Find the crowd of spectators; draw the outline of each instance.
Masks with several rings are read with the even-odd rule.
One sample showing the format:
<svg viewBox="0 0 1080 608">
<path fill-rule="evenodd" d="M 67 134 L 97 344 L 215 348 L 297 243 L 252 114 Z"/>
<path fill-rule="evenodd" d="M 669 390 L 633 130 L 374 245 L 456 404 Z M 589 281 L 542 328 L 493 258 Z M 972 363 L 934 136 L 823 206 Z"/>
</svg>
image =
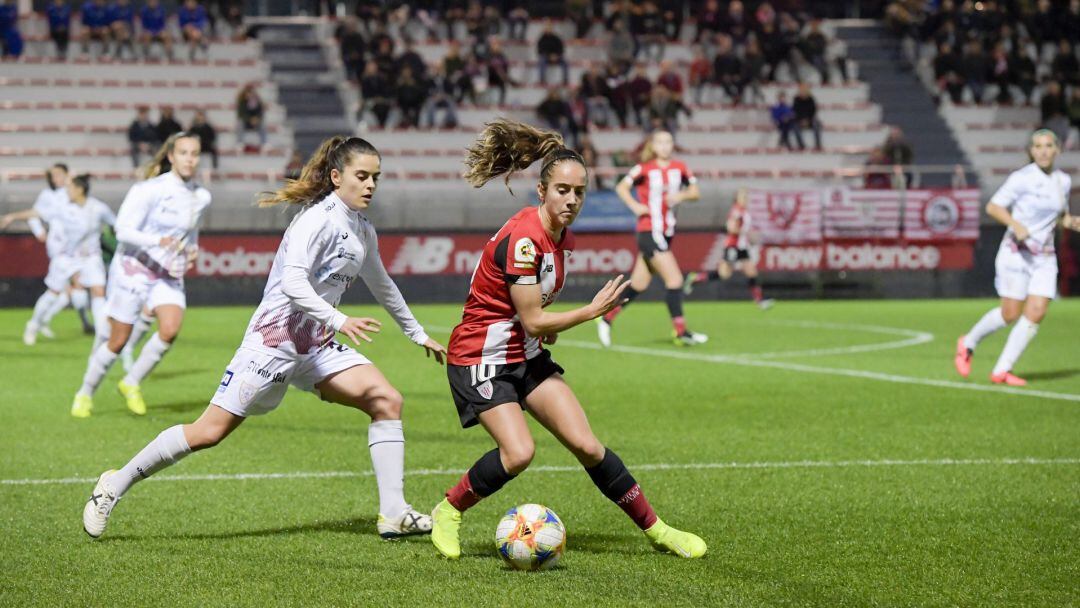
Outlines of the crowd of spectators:
<svg viewBox="0 0 1080 608">
<path fill-rule="evenodd" d="M 122 58 L 151 57 L 151 47 L 160 44 L 167 59 L 174 59 L 173 47 L 176 42 L 187 45 L 189 59 L 194 60 L 200 52 L 206 58 L 210 39 L 218 35 L 241 40 L 246 34 L 243 25 L 243 7 L 239 0 L 220 0 L 212 3 L 209 9 L 199 0 L 183 0 L 175 11 L 169 11 L 157 0 L 146 0 L 137 7 L 129 0 L 86 0 L 80 4 L 64 0 L 50 0 L 43 11 L 48 23 L 49 37 L 55 45 L 56 56 L 62 60 L 68 57 L 70 42 L 77 42 L 82 55 Z M 25 44 L 19 28 L 17 0 L 0 0 L 0 39 L 5 57 L 19 57 Z M 175 31 L 169 25 L 175 20 Z"/>
<path fill-rule="evenodd" d="M 1021 2 L 986 0 L 980 2 L 944 0 L 934 9 L 926 1 L 902 0 L 889 5 L 887 20 L 896 32 L 908 40 L 916 60 L 925 46 L 934 50 L 930 59 L 938 95 L 960 105 L 969 99 L 975 103 L 993 102 L 1002 105 L 1016 104 L 1039 105 L 1041 125 L 1051 129 L 1065 142 L 1071 126 L 1080 130 L 1080 61 L 1077 57 L 1077 46 L 1080 41 L 1080 0 Z M 992 87 L 993 97 L 987 94 Z"/>
</svg>

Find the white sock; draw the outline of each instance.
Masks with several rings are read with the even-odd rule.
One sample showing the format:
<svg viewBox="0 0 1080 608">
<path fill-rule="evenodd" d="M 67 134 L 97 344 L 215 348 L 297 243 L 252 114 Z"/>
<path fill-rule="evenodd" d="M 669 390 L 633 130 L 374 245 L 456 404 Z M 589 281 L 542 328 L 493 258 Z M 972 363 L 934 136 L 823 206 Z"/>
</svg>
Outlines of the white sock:
<svg viewBox="0 0 1080 608">
<path fill-rule="evenodd" d="M 40 327 L 48 322 L 44 320 L 48 317 L 47 313 L 54 305 L 60 295 L 47 289 L 38 299 L 35 304 L 32 315 L 31 321 L 34 325 Z"/>
<path fill-rule="evenodd" d="M 70 300 L 73 308 L 77 310 L 85 310 L 89 304 L 89 299 L 87 291 L 84 289 L 75 289 L 71 291 Z"/>
<path fill-rule="evenodd" d="M 51 323 L 51 319 L 58 313 L 66 307 L 69 302 L 69 296 L 64 291 L 58 294 L 54 294 L 54 298 L 51 305 L 43 312 L 43 316 L 39 321 L 39 325 L 43 327 L 47 326 Z"/>
<path fill-rule="evenodd" d="M 132 331 L 127 342 L 124 347 L 123 352 L 125 356 L 134 356 L 134 352 L 142 338 L 149 329 L 153 321 L 153 317 L 148 317 L 141 313 L 132 328 Z"/>
<path fill-rule="evenodd" d="M 369 427 L 369 449 L 379 491 L 380 513 L 388 517 L 396 517 L 406 509 L 408 505 L 404 497 L 404 438 L 401 420 L 384 420 L 371 423 Z"/>
<path fill-rule="evenodd" d="M 1000 306 L 987 312 L 972 328 L 966 335 L 964 339 L 964 343 L 965 347 L 973 351 L 982 340 L 991 334 L 1005 327 L 1007 323 L 1002 315 Z"/>
<path fill-rule="evenodd" d="M 93 395 L 102 380 L 118 356 L 109 349 L 107 343 L 103 343 L 91 354 L 79 394 L 88 395 Z"/>
<path fill-rule="evenodd" d="M 118 496 L 122 495 L 135 483 L 150 476 L 158 471 L 174 464 L 190 453 L 191 450 L 184 434 L 183 425 L 175 425 L 163 431 L 139 452 L 122 468 L 112 475 L 109 479 Z"/>
<path fill-rule="evenodd" d="M 125 383 L 137 385 L 150 373 L 162 358 L 165 353 L 171 348 L 171 343 L 165 342 L 158 333 L 154 333 L 141 350 L 139 356 L 134 363 L 132 367 L 123 380 Z"/>
<path fill-rule="evenodd" d="M 91 299 L 91 308 L 94 325 L 96 333 L 100 333 L 100 329 L 105 322 L 105 306 L 106 302 L 104 296 L 96 296 Z"/>
<path fill-rule="evenodd" d="M 1006 344 L 994 368 L 992 374 L 997 375 L 1011 371 L 1014 365 L 1036 334 L 1039 326 L 1022 315 L 1009 334 Z"/>
</svg>

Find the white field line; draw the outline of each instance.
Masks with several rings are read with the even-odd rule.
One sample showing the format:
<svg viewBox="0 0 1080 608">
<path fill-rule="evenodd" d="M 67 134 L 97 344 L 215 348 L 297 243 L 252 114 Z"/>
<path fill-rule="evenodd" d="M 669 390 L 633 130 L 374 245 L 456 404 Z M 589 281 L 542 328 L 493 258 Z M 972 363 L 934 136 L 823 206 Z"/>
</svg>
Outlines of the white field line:
<svg viewBox="0 0 1080 608">
<path fill-rule="evenodd" d="M 1080 458 L 1042 459 L 1038 458 L 958 459 L 947 458 L 908 460 L 895 459 L 873 460 L 745 462 L 635 464 L 631 468 L 636 471 L 780 469 L 902 467 L 927 466 L 951 466 L 1080 465 Z M 371 477 L 375 474 L 371 471 L 337 471 L 299 472 L 172 475 L 161 475 L 152 477 L 147 481 L 160 482 L 197 481 L 232 481 L 353 478 Z M 97 477 L 69 477 L 65 478 L 24 479 L 0 479 L 0 486 L 91 484 L 97 481 Z M 465 469 L 417 469 L 406 471 L 406 477 L 429 476 L 458 476 L 464 474 Z M 530 473 L 556 473 L 579 472 L 583 469 L 579 466 L 538 466 L 529 468 Z"/>
</svg>

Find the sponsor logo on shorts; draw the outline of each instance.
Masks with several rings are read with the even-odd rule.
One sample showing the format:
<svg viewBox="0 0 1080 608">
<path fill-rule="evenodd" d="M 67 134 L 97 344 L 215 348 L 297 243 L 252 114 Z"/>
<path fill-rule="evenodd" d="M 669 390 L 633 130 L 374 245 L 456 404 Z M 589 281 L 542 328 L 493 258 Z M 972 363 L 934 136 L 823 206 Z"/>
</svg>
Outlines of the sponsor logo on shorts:
<svg viewBox="0 0 1080 608">
<path fill-rule="evenodd" d="M 258 391 L 257 387 L 246 382 L 242 382 L 239 389 L 239 402 L 242 407 L 248 407 L 254 399 Z"/>
<path fill-rule="evenodd" d="M 480 384 L 476 388 L 477 392 L 486 400 L 490 400 L 493 395 L 493 386 L 490 380 L 487 380 Z"/>
<path fill-rule="evenodd" d="M 272 383 L 282 383 L 287 379 L 287 374 L 280 372 L 271 373 L 270 370 L 263 368 L 260 369 L 255 361 L 251 361 L 248 365 L 248 371 L 270 381 Z"/>
<path fill-rule="evenodd" d="M 231 382 L 234 374 L 230 371 L 226 370 L 223 376 L 219 386 L 216 392 L 224 392 Z"/>
</svg>

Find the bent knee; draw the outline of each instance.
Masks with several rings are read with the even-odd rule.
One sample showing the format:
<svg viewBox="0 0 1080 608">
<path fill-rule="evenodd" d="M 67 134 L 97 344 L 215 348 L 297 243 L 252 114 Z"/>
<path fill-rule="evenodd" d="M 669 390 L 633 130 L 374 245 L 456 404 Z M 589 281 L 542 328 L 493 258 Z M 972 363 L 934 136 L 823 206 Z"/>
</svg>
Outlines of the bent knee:
<svg viewBox="0 0 1080 608">
<path fill-rule="evenodd" d="M 500 448 L 501 459 L 504 467 L 509 474 L 516 475 L 528 468 L 535 454 L 535 446 L 530 440 L 527 444 L 523 444 L 508 448 Z"/>
<path fill-rule="evenodd" d="M 192 451 L 196 451 L 213 447 L 219 444 L 229 434 L 226 429 L 214 427 L 209 427 L 193 426 L 185 429 L 185 437 Z"/>
<path fill-rule="evenodd" d="M 602 461 L 605 453 L 605 448 L 601 442 L 594 436 L 590 435 L 578 438 L 571 439 L 569 443 L 569 447 L 577 459 L 581 462 L 588 465 L 593 465 Z"/>
<path fill-rule="evenodd" d="M 360 407 L 369 413 L 374 420 L 395 420 L 400 419 L 403 407 L 403 397 L 401 393 L 392 386 L 385 386 L 378 389 L 366 396 L 366 407 Z"/>
</svg>

